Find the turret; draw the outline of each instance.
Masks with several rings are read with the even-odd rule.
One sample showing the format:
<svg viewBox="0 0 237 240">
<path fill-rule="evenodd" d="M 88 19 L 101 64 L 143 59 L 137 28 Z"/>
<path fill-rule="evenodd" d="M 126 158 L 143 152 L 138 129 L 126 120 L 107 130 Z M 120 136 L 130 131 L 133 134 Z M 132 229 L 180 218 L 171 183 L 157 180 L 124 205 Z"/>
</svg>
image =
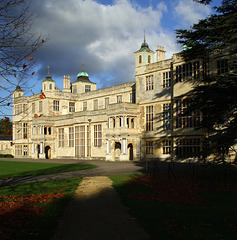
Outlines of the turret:
<svg viewBox="0 0 237 240">
<path fill-rule="evenodd" d="M 13 93 L 13 99 L 15 99 L 19 97 L 22 97 L 24 94 L 24 92 L 18 84 L 14 92 Z"/>
<path fill-rule="evenodd" d="M 136 74 L 142 72 L 144 72 L 147 64 L 150 64 L 154 62 L 154 56 L 155 52 L 150 49 L 148 44 L 146 43 L 145 34 L 144 35 L 144 41 L 141 46 L 139 50 L 134 53 L 135 55 L 135 60 Z"/>
<path fill-rule="evenodd" d="M 56 81 L 52 80 L 52 78 L 49 72 L 49 66 L 47 66 L 48 70 L 48 73 L 45 80 L 42 82 L 42 91 L 44 92 L 49 91 L 53 91 L 55 88 L 55 82 Z"/>
<path fill-rule="evenodd" d="M 91 79 L 90 81 L 88 73 L 85 72 L 84 67 L 84 63 L 82 63 L 82 70 L 77 76 L 77 80 L 73 83 L 72 84 L 72 93 L 76 94 L 85 93 L 83 92 L 88 92 L 96 90 L 96 83 L 91 82 Z"/>
</svg>

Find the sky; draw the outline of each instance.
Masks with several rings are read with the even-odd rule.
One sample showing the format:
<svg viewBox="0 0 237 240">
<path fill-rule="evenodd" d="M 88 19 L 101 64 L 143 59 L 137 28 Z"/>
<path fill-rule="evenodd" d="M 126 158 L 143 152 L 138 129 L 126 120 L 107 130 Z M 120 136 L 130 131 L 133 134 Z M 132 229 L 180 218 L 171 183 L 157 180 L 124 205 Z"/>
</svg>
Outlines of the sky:
<svg viewBox="0 0 237 240">
<path fill-rule="evenodd" d="M 31 31 L 37 34 L 42 34 L 42 38 L 50 37 L 49 39 L 32 57 L 36 58 L 35 74 L 26 86 L 22 86 L 26 96 L 32 95 L 32 91 L 38 94 L 41 90 L 41 83 L 45 78 L 48 71 L 47 66 L 50 66 L 50 74 L 58 87 L 62 91 L 63 81 L 63 75 L 70 75 L 72 82 L 76 81 L 77 74 L 82 71 L 82 61 L 84 61 L 85 70 L 89 75 L 91 81 L 97 83 L 97 89 L 116 85 L 135 80 L 135 61 L 134 52 L 139 49 L 144 40 L 144 30 L 146 37 L 146 41 L 154 52 L 158 45 L 164 47 L 166 52 L 166 58 L 170 58 L 173 54 L 182 50 L 182 47 L 176 43 L 175 29 L 188 28 L 200 19 L 205 18 L 213 12 L 212 6 L 201 5 L 191 0 L 66 0 L 41 0 L 39 1 L 31 0 L 31 9 L 36 15 Z M 214 0 L 215 3 L 220 2 Z"/>
</svg>

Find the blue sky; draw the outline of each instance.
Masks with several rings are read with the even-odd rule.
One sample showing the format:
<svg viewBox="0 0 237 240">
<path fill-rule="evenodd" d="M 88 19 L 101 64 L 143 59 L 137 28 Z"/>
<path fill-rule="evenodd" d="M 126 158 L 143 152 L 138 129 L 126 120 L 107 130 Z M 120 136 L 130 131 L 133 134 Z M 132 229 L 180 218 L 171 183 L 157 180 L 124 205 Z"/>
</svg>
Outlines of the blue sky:
<svg viewBox="0 0 237 240">
<path fill-rule="evenodd" d="M 47 74 L 47 66 L 50 66 L 50 74 L 55 81 L 57 86 L 62 90 L 63 80 L 63 75 L 70 75 L 72 82 L 76 80 L 76 77 L 82 68 L 81 64 L 83 60 L 85 64 L 85 70 L 90 76 L 91 81 L 96 82 L 98 88 L 102 88 L 135 80 L 134 73 L 134 52 L 139 49 L 143 41 L 144 29 L 146 32 L 146 40 L 152 50 L 156 49 L 158 45 L 165 47 L 167 58 L 171 57 L 173 53 L 179 52 L 182 47 L 176 44 L 175 29 L 182 28 L 188 28 L 200 19 L 205 18 L 212 13 L 212 7 L 199 4 L 190 0 L 66 0 L 41 0 L 39 1 L 31 1 L 31 9 L 35 12 L 36 16 L 34 23 L 32 27 L 32 32 L 38 33 L 42 33 L 42 37 L 49 36 L 49 41 L 35 53 L 33 57 L 37 59 L 37 64 L 34 70 L 36 73 L 22 88 L 27 96 L 32 94 L 31 90 L 35 93 L 41 92 L 41 83 Z M 9 111 L 10 108 L 0 110 L 2 115 Z M 221 1 L 214 1 L 215 4 Z"/>
</svg>

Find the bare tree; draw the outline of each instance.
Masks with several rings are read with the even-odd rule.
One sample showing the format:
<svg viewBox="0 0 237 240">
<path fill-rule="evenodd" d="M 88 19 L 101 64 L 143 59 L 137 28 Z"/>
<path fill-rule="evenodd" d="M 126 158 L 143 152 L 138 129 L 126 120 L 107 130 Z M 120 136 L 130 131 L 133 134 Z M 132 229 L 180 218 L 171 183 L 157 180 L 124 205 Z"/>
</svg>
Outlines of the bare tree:
<svg viewBox="0 0 237 240">
<path fill-rule="evenodd" d="M 31 32 L 33 21 L 35 17 L 33 13 L 30 10 L 30 4 L 25 2 L 24 0 L 0 0 L 0 93 L 0 107 L 1 115 L 4 111 L 4 107 L 10 106 L 12 91 L 14 91 L 17 86 L 24 86 L 27 80 L 31 76 L 35 74 L 32 68 L 35 63 L 35 59 L 31 56 L 37 49 L 43 45 L 46 39 L 43 39 L 41 34 Z"/>
</svg>

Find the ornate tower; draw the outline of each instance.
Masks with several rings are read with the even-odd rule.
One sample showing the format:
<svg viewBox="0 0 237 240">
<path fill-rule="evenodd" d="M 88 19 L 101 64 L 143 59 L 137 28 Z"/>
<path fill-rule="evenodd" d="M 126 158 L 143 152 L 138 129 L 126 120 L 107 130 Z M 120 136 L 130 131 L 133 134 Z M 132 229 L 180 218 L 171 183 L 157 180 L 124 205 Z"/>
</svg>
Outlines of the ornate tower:
<svg viewBox="0 0 237 240">
<path fill-rule="evenodd" d="M 48 70 L 48 73 L 45 80 L 42 82 L 42 91 L 44 92 L 48 91 L 52 91 L 55 90 L 55 82 L 56 81 L 52 80 L 52 78 L 49 72 L 49 66 L 47 66 Z"/>
<path fill-rule="evenodd" d="M 141 46 L 139 50 L 134 53 L 135 55 L 135 62 L 136 74 L 138 74 L 144 72 L 145 72 L 145 66 L 154 62 L 154 56 L 155 52 L 150 49 L 148 44 L 146 43 L 145 32 L 144 35 L 144 41 Z"/>
</svg>

